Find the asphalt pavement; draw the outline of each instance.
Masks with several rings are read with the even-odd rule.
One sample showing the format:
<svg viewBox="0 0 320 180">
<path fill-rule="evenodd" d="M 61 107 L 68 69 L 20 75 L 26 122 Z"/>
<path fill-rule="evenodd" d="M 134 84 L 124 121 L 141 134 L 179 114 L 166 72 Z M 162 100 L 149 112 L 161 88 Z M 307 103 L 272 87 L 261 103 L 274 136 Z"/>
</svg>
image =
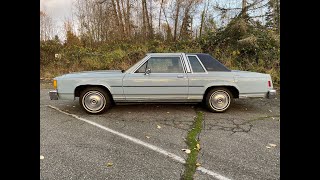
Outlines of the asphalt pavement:
<svg viewBox="0 0 320 180">
<path fill-rule="evenodd" d="M 184 165 L 166 153 L 171 153 L 183 159 L 187 159 L 187 154 L 181 150 L 187 147 L 185 140 L 187 133 L 190 129 L 197 111 L 204 111 L 203 128 L 199 136 L 201 148 L 198 157 L 198 161 L 204 169 L 217 174 L 226 179 L 280 179 L 280 99 L 278 95 L 276 99 L 237 99 L 229 110 L 224 113 L 210 113 L 199 104 L 145 104 L 123 105 L 114 106 L 104 114 L 98 115 L 89 115 L 80 108 L 78 101 L 50 101 L 48 95 L 49 87 L 43 83 L 40 89 L 40 155 L 44 157 L 40 162 L 40 176 L 43 180 L 52 179 L 180 179 L 185 169 Z M 200 171 L 196 171 L 193 179 L 220 179 Z"/>
</svg>

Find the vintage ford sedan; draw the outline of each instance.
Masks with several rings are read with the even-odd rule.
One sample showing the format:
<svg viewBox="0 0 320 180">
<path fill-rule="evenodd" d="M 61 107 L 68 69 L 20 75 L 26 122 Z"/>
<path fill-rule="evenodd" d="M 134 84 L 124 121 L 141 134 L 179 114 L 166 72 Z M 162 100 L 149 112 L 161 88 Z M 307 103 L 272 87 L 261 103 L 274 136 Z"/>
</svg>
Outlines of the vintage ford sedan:
<svg viewBox="0 0 320 180">
<path fill-rule="evenodd" d="M 229 108 L 234 98 L 253 97 L 260 97 L 271 98 L 276 95 L 276 90 L 274 90 L 272 80 L 269 74 L 235 70 L 230 70 L 218 61 L 208 54 L 198 53 L 150 53 L 126 71 L 117 70 L 87 71 L 67 74 L 54 78 L 53 82 L 54 90 L 50 91 L 49 94 L 51 100 L 74 100 L 79 96 L 79 102 L 82 108 L 87 112 L 93 114 L 103 113 L 113 104 L 134 102 L 143 103 L 151 102 L 156 103 L 161 102 L 190 103 L 203 102 L 211 112 L 224 112 Z"/>
</svg>

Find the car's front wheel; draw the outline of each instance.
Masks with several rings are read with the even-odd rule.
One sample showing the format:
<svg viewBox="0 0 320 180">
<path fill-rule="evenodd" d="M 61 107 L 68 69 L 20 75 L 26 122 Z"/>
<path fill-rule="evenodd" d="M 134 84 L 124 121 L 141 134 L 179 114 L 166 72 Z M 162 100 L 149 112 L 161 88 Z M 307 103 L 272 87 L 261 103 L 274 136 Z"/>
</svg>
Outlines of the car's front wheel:
<svg viewBox="0 0 320 180">
<path fill-rule="evenodd" d="M 222 88 L 222 87 L 220 88 L 215 88 L 210 90 L 206 95 L 206 100 L 205 98 L 206 105 L 209 110 L 213 112 L 223 112 L 227 110 L 230 106 L 232 102 L 233 98 L 232 93 L 226 88 Z"/>
<path fill-rule="evenodd" d="M 103 89 L 99 87 L 88 87 L 80 93 L 79 102 L 82 108 L 87 112 L 93 114 L 99 114 L 104 112 L 111 107 L 111 99 L 108 93 Z"/>
</svg>

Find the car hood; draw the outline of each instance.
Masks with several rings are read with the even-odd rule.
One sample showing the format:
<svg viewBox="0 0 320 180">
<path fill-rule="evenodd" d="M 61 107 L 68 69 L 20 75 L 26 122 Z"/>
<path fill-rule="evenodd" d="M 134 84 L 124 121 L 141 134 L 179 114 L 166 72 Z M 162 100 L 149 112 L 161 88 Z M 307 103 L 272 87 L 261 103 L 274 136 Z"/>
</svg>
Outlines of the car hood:
<svg viewBox="0 0 320 180">
<path fill-rule="evenodd" d="M 120 70 L 98 70 L 96 71 L 84 71 L 71 73 L 65 74 L 61 76 L 56 77 L 56 79 L 69 78 L 90 78 L 95 77 L 99 78 L 99 77 L 118 76 L 116 75 L 122 76 L 125 74 Z"/>
</svg>

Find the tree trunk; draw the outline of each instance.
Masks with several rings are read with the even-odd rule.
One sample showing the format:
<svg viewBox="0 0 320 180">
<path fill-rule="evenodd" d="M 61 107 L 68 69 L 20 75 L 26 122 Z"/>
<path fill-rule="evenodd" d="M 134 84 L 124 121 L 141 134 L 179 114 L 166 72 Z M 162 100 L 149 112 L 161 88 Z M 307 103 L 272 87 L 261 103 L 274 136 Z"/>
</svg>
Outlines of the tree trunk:
<svg viewBox="0 0 320 180">
<path fill-rule="evenodd" d="M 174 35 L 173 40 L 176 41 L 177 37 L 177 27 L 179 18 L 180 6 L 180 0 L 176 0 L 176 8 L 174 20 Z"/>
<path fill-rule="evenodd" d="M 120 28 L 120 32 L 121 31 L 120 22 L 117 11 L 115 1 L 113 0 L 111 0 L 113 12 L 115 16 L 116 20 L 115 20 L 117 28 Z M 122 35 L 119 36 L 122 37 Z"/>
<path fill-rule="evenodd" d="M 161 18 L 161 11 L 163 7 L 163 0 L 161 0 L 160 8 L 159 17 L 159 26 L 158 24 L 159 28 L 159 34 L 160 32 Z"/>
<path fill-rule="evenodd" d="M 124 0 L 121 0 L 121 8 L 120 9 L 122 10 L 123 20 L 124 28 L 125 32 L 127 32 L 126 25 L 126 16 L 127 18 L 124 4 Z"/>
<path fill-rule="evenodd" d="M 119 0 L 116 0 L 117 6 L 118 17 L 119 19 L 120 28 L 122 35 L 123 37 L 124 35 L 124 27 L 122 15 L 121 11 L 120 6 Z"/>
<path fill-rule="evenodd" d="M 242 13 L 241 11 L 243 17 L 244 16 L 246 15 L 247 7 L 247 0 L 242 0 Z"/>
<path fill-rule="evenodd" d="M 145 8 L 144 4 L 145 0 L 142 0 L 142 17 L 143 21 L 142 30 L 143 35 L 145 38 L 147 33 L 146 30 L 146 23 L 145 12 Z"/>
<path fill-rule="evenodd" d="M 167 25 L 167 40 L 169 41 L 173 40 L 172 39 L 171 29 L 166 15 L 164 8 L 162 7 L 163 12 Z"/>
<path fill-rule="evenodd" d="M 131 36 L 131 32 L 130 17 L 130 0 L 127 0 L 127 6 L 126 19 L 126 23 L 128 32 L 128 36 Z"/>
<path fill-rule="evenodd" d="M 203 29 L 204 22 L 205 20 L 205 16 L 208 10 L 209 2 L 209 0 L 208 0 L 204 7 L 203 12 L 201 14 L 201 20 L 199 32 L 199 38 L 201 38 Z"/>
<path fill-rule="evenodd" d="M 152 34 L 152 28 L 149 17 L 149 13 L 148 12 L 146 0 L 143 0 L 143 4 L 144 8 L 145 12 L 144 10 L 145 14 L 146 26 L 148 30 L 147 32 L 148 36 L 148 37 L 152 37 L 153 32 Z"/>
<path fill-rule="evenodd" d="M 276 20 L 277 24 L 276 22 L 277 29 L 277 32 L 280 33 L 280 4 L 279 0 L 276 0 L 276 10 L 277 22 Z"/>
</svg>

